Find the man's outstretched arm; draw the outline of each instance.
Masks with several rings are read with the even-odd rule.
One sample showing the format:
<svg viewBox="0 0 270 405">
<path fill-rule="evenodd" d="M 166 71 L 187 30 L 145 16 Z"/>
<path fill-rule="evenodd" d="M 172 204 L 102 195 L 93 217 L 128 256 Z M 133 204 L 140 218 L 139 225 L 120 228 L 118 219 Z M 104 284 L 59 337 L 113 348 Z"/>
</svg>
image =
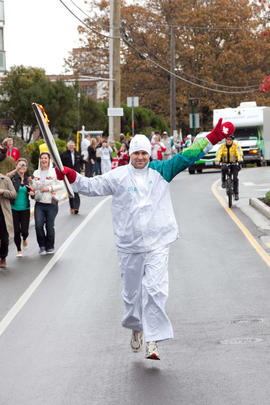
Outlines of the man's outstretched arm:
<svg viewBox="0 0 270 405">
<path fill-rule="evenodd" d="M 74 192 L 82 194 L 89 196 L 98 196 L 113 195 L 113 190 L 109 179 L 110 175 L 107 173 L 104 175 L 89 178 L 81 175 L 72 169 L 64 166 L 64 171 L 59 171 L 56 167 L 55 169 L 58 180 L 63 180 L 65 175 L 67 177 L 74 191 Z"/>
<path fill-rule="evenodd" d="M 167 161 L 154 161 L 150 162 L 149 167 L 153 169 L 158 171 L 163 177 L 166 181 L 170 182 L 177 174 L 193 164 L 194 162 L 198 160 L 211 150 L 212 147 L 217 143 L 233 133 L 234 131 L 234 127 L 232 123 L 228 122 L 222 124 L 222 119 L 220 119 L 218 123 L 214 129 L 204 138 L 200 139 L 195 142 L 188 148 L 174 156 L 173 158 Z"/>
</svg>

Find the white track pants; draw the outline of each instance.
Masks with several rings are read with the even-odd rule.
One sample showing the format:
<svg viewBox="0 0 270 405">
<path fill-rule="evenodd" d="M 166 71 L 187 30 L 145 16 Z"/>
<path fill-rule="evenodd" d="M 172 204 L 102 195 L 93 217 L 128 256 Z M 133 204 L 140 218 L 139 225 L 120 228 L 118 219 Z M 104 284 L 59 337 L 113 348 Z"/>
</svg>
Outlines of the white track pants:
<svg viewBox="0 0 270 405">
<path fill-rule="evenodd" d="M 127 328 L 138 331 L 143 330 L 146 342 L 163 340 L 173 338 L 173 332 L 171 323 L 165 311 L 165 306 L 168 295 L 168 260 L 169 248 L 165 247 L 154 251 L 134 254 L 118 252 L 120 264 L 121 275 L 123 283 L 122 295 L 125 305 L 125 314 L 122 321 L 122 325 Z"/>
</svg>

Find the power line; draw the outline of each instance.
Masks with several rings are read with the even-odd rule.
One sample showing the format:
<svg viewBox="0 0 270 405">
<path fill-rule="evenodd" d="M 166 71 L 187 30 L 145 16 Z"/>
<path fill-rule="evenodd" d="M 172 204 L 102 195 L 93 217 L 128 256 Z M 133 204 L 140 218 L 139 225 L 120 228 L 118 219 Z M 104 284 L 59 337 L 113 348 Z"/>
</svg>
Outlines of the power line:
<svg viewBox="0 0 270 405">
<path fill-rule="evenodd" d="M 148 23 L 147 20 L 145 25 L 140 24 L 140 27 L 146 28 L 152 25 L 156 27 L 169 27 L 172 25 L 176 28 L 180 29 L 189 30 L 195 30 L 214 31 L 251 31 L 251 29 L 244 27 L 221 27 L 201 26 L 191 26 L 180 24 L 170 24 L 166 22 L 162 22 L 158 23 L 159 22 L 154 22 L 154 24 Z"/>
<path fill-rule="evenodd" d="M 206 26 L 208 27 L 196 26 L 179 25 L 175 25 L 175 28 L 183 29 L 188 30 L 195 30 L 214 31 L 250 31 L 250 29 L 243 27 L 212 27 Z"/>
<path fill-rule="evenodd" d="M 259 88 L 253 90 L 237 91 L 229 91 L 214 89 L 204 86 L 198 84 L 184 78 L 167 69 L 158 63 L 154 61 L 147 55 L 143 54 L 136 48 L 132 45 L 122 36 L 120 36 L 120 39 L 122 39 L 126 45 L 132 48 L 139 56 L 145 60 L 147 60 L 151 63 L 155 65 L 164 71 L 165 71 L 176 78 L 194 86 L 202 88 L 210 91 L 222 93 L 233 94 L 248 93 L 257 91 Z M 65 4 L 63 0 L 59 0 L 64 7 L 79 21 L 87 28 L 95 33 L 108 39 L 112 38 L 113 39 L 119 39 L 119 37 L 115 37 L 108 35 L 103 34 L 100 32 L 91 27 L 82 20 Z M 214 84 L 219 86 L 223 86 L 224 85 Z M 203 79 L 198 79 L 201 80 Z M 246 87 L 241 87 L 244 88 Z"/>
<path fill-rule="evenodd" d="M 83 10 L 72 0 L 69 1 L 80 11 L 90 20 L 95 24 L 99 25 L 102 29 L 103 27 L 107 29 L 111 28 L 108 26 L 110 25 L 107 25 L 103 24 L 98 21 L 94 20 L 94 18 L 90 17 L 89 14 L 88 14 Z"/>
<path fill-rule="evenodd" d="M 215 89 L 201 85 L 198 84 L 184 78 L 167 69 L 158 63 L 154 61 L 145 54 L 141 53 L 139 50 L 129 43 L 126 39 L 122 37 L 122 39 L 126 45 L 130 47 L 144 60 L 146 60 L 158 67 L 160 69 L 172 75 L 176 78 L 185 82 L 191 85 L 207 90 L 214 92 L 229 94 L 235 94 L 252 93 L 259 90 L 259 86 L 258 88 L 253 90 L 235 91 L 230 91 Z"/>
<path fill-rule="evenodd" d="M 196 79 L 196 80 L 201 82 L 207 84 L 215 86 L 217 86 L 225 88 L 238 89 L 236 88 L 243 89 L 243 88 L 246 89 L 256 88 L 257 89 L 259 85 L 258 84 L 254 85 L 242 86 L 233 86 L 225 85 L 214 82 L 210 82 L 199 78 L 193 75 L 187 73 L 183 71 L 181 73 L 192 78 Z"/>
<path fill-rule="evenodd" d="M 99 35 L 108 39 L 118 39 L 121 37 L 116 37 L 104 34 L 98 31 L 91 27 L 87 24 L 81 19 L 65 4 L 63 0 L 59 0 L 62 5 L 79 21 L 88 29 L 91 31 L 92 31 L 98 35 Z"/>
<path fill-rule="evenodd" d="M 217 86 L 230 89 L 249 89 L 253 88 L 257 90 L 259 86 L 257 83 L 257 85 L 243 86 L 233 86 L 225 85 L 213 82 L 210 82 L 199 78 L 194 75 L 189 74 L 185 72 L 182 72 L 182 74 L 193 78 L 196 80 L 209 85 L 213 86 Z M 134 43 L 138 46 L 142 46 L 146 51 L 148 55 L 148 60 L 149 58 L 149 54 L 152 54 L 158 61 L 159 59 L 159 58 L 149 50 L 146 46 L 142 45 L 137 42 L 130 36 L 130 37 Z M 124 33 L 127 39 L 128 37 L 128 36 L 124 31 Z M 141 51 L 136 50 L 139 52 Z"/>
</svg>

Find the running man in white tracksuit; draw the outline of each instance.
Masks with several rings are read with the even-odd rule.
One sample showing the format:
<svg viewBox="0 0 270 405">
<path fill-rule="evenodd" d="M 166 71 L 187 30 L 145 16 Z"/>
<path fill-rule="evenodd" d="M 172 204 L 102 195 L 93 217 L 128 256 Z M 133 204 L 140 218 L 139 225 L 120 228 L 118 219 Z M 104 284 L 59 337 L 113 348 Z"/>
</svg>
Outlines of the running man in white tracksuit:
<svg viewBox="0 0 270 405">
<path fill-rule="evenodd" d="M 112 195 L 112 215 L 114 232 L 118 251 L 123 288 L 122 295 L 125 305 L 125 314 L 122 321 L 123 326 L 132 330 L 131 347 L 134 352 L 138 352 L 141 348 L 144 340 L 146 341 L 146 358 L 153 359 L 160 359 L 156 342 L 174 337 L 171 323 L 165 311 L 165 306 L 168 295 L 168 263 L 169 245 L 178 238 L 178 228 L 174 214 L 169 189 L 169 183 L 177 174 L 192 164 L 211 149 L 213 145 L 235 131 L 231 123 L 222 124 L 222 118 L 217 125 L 207 137 L 199 140 L 190 147 L 179 153 L 169 160 L 148 162 L 151 154 L 151 144 L 145 135 L 137 135 L 132 139 L 129 150 L 130 162 L 127 166 L 121 166 L 103 175 L 90 178 L 84 177 L 69 168 L 64 168 L 62 173 L 56 169 L 58 179 L 63 179 L 63 173 L 67 176 L 75 192 L 90 196 Z"/>
</svg>

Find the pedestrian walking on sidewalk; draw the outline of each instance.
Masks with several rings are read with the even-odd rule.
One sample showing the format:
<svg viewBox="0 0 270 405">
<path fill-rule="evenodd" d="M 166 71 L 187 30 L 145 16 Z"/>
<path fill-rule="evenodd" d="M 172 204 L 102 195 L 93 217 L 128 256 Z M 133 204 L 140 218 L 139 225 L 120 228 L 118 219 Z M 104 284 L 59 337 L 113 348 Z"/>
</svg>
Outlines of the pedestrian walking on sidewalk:
<svg viewBox="0 0 270 405">
<path fill-rule="evenodd" d="M 40 153 L 40 168 L 34 171 L 33 176 L 33 180 L 31 185 L 35 193 L 34 197 L 36 202 L 34 212 L 36 236 L 37 236 L 37 241 L 40 248 L 39 255 L 54 254 L 55 235 L 54 223 L 58 210 L 58 201 L 63 193 L 65 193 L 63 182 L 58 181 L 54 170 L 51 163 L 50 154 L 46 152 Z"/>
<path fill-rule="evenodd" d="M 98 174 L 98 172 L 96 164 L 96 158 L 97 160 L 96 154 L 97 142 L 96 138 L 92 138 L 91 141 L 90 145 L 88 148 L 89 163 L 90 169 L 90 173 L 89 177 L 93 177 L 94 175 Z"/>
<path fill-rule="evenodd" d="M 17 248 L 17 257 L 23 257 L 22 246 L 27 249 L 27 238 L 29 234 L 30 210 L 30 206 L 29 195 L 33 197 L 34 193 L 29 183 L 27 174 L 28 164 L 26 158 L 19 158 L 16 163 L 16 169 L 8 174 L 17 193 L 16 199 L 12 200 L 11 204 L 13 218 L 14 232 L 14 241 Z"/>
<path fill-rule="evenodd" d="M 197 141 L 189 148 L 166 161 L 150 161 L 151 145 L 147 137 L 143 135 L 137 135 L 131 140 L 129 152 L 130 163 L 90 180 L 65 167 L 62 172 L 56 169 L 58 179 L 63 179 L 63 174 L 67 175 L 74 191 L 81 192 L 85 195 L 93 196 L 112 195 L 112 205 L 113 225 L 120 265 L 123 288 L 122 295 L 125 305 L 125 312 L 122 322 L 123 327 L 131 329 L 131 347 L 134 352 L 140 351 L 144 340 L 146 341 L 146 358 L 158 360 L 160 357 L 157 344 L 163 340 L 173 338 L 173 329 L 165 310 L 165 306 L 168 295 L 168 267 L 169 245 L 178 238 L 178 228 L 174 214 L 170 195 L 169 184 L 174 177 L 204 155 L 218 142 L 234 131 L 234 126 L 230 123 L 223 124 L 221 119 L 215 128 L 206 137 Z"/>
<path fill-rule="evenodd" d="M 8 254 L 9 236 L 13 234 L 13 222 L 10 201 L 16 198 L 16 192 L 10 178 L 0 173 L 0 268 L 6 268 L 6 258 Z"/>
<path fill-rule="evenodd" d="M 67 150 L 61 154 L 61 158 L 63 165 L 73 169 L 79 173 L 80 173 L 83 165 L 83 160 L 80 152 L 76 151 L 75 141 L 70 140 L 67 144 Z M 78 193 L 74 193 L 74 198 L 69 198 L 70 212 L 72 214 L 77 214 L 79 213 L 80 203 L 80 198 Z"/>
</svg>

